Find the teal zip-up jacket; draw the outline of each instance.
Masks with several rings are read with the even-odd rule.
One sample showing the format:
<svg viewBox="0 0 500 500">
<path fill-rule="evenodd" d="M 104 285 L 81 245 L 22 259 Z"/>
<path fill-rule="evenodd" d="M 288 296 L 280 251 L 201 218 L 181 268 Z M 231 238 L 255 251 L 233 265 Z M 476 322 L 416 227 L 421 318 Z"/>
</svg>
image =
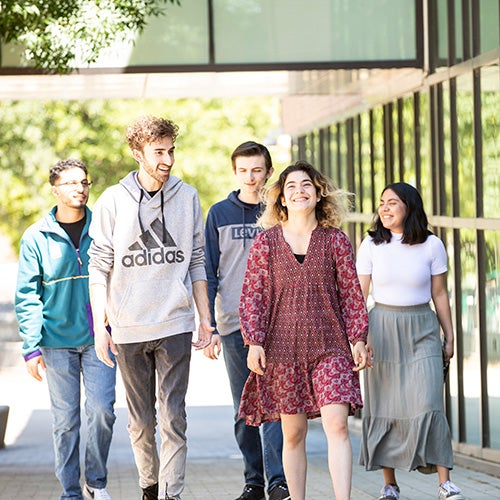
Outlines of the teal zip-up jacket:
<svg viewBox="0 0 500 500">
<path fill-rule="evenodd" d="M 68 235 L 55 219 L 56 206 L 49 214 L 26 230 L 21 240 L 15 301 L 15 308 L 19 326 L 19 332 L 23 340 L 22 353 L 25 361 L 41 354 L 40 347 L 59 348 L 70 348 L 94 344 L 89 295 L 88 274 L 88 251 L 91 241 L 87 231 L 91 220 L 91 211 L 86 207 L 86 221 L 80 240 L 79 250 L 76 249 Z"/>
</svg>

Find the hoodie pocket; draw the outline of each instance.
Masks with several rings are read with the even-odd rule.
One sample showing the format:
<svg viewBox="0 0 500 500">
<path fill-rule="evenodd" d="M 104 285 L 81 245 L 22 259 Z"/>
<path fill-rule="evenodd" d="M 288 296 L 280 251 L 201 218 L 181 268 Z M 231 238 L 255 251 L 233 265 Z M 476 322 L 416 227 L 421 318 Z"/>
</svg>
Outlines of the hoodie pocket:
<svg viewBox="0 0 500 500">
<path fill-rule="evenodd" d="M 193 313 L 192 299 L 181 279 L 167 280 L 158 280 L 136 281 L 128 286 L 123 296 L 115 318 L 117 326 L 124 327 L 159 324 L 168 322 Z"/>
</svg>

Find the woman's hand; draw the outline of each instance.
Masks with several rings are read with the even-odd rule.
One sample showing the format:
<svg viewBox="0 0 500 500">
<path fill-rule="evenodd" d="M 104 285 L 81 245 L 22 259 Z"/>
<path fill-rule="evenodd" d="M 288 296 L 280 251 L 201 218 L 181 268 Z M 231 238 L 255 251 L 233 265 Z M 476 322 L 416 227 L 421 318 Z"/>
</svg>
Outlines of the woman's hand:
<svg viewBox="0 0 500 500">
<path fill-rule="evenodd" d="M 355 365 L 352 371 L 360 371 L 368 366 L 371 366 L 371 362 L 368 351 L 366 347 L 365 342 L 359 341 L 353 346 L 353 357 Z"/>
<path fill-rule="evenodd" d="M 266 359 L 264 350 L 262 346 L 250 345 L 249 348 L 247 358 L 247 365 L 250 370 L 255 373 L 259 375 L 263 375 L 266 367 Z"/>
</svg>

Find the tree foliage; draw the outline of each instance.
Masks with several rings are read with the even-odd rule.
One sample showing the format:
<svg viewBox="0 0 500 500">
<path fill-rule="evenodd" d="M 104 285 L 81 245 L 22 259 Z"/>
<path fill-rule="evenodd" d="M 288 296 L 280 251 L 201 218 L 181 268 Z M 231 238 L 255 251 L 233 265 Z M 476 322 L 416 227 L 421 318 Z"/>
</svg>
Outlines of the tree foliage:
<svg viewBox="0 0 500 500">
<path fill-rule="evenodd" d="M 59 0 L 28 0 L 24 1 L 0 0 L 0 44 L 15 43 L 23 47 L 25 61 L 44 71 L 59 73 L 69 73 L 77 63 L 86 65 L 96 61 L 102 50 L 108 47 L 115 41 L 130 40 L 134 35 L 143 31 L 149 17 L 164 15 L 167 3 L 180 5 L 180 0 Z"/>
<path fill-rule="evenodd" d="M 278 98 L 260 98 L 238 99 L 128 100 L 48 101 L 0 102 L 0 198 L 0 232 L 8 234 L 16 248 L 26 227 L 45 214 L 55 202 L 48 181 L 48 170 L 58 159 L 72 157 L 79 158 L 87 165 L 94 184 L 91 192 L 90 207 L 103 190 L 137 167 L 124 138 L 127 126 L 141 115 L 152 114 L 169 118 L 179 125 L 180 131 L 176 144 L 176 161 L 173 173 L 198 189 L 205 214 L 213 203 L 227 196 L 228 192 L 235 188 L 230 159 L 230 154 L 237 145 L 247 140 L 263 141 L 270 131 L 280 126 Z"/>
</svg>

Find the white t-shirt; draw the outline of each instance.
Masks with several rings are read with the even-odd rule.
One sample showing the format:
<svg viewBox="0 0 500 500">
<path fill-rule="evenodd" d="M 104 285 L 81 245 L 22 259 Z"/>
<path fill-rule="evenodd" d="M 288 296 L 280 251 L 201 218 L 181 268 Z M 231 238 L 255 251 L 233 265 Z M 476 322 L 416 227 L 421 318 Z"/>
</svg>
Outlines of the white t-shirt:
<svg viewBox="0 0 500 500">
<path fill-rule="evenodd" d="M 402 234 L 393 233 L 390 243 L 383 243 L 375 245 L 371 236 L 365 237 L 358 250 L 356 267 L 359 275 L 371 275 L 372 285 L 372 297 L 374 301 L 382 304 L 398 306 L 407 306 L 428 303 L 431 299 L 431 276 L 441 274 L 447 271 L 447 255 L 442 241 L 434 235 L 429 235 L 426 241 L 422 244 L 410 245 L 401 243 Z"/>
</svg>

